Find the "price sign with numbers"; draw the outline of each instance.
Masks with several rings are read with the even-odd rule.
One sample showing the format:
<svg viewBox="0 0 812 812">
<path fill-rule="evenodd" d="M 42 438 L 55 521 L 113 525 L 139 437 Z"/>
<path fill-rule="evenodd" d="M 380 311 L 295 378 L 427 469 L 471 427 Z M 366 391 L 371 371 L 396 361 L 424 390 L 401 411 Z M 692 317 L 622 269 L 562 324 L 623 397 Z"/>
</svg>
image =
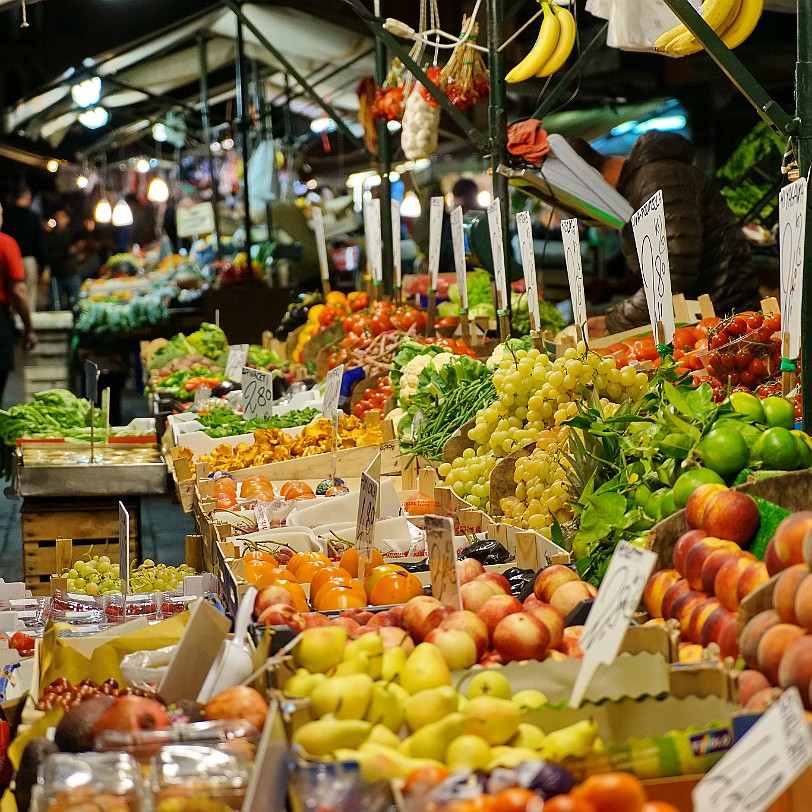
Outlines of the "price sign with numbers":
<svg viewBox="0 0 812 812">
<path fill-rule="evenodd" d="M 516 219 L 528 306 L 532 330 L 540 330 L 539 304 L 533 236 L 530 215 L 527 211 L 517 212 Z"/>
<path fill-rule="evenodd" d="M 374 539 L 375 523 L 377 518 L 379 483 L 371 476 L 364 472 L 361 475 L 361 481 L 357 516 L 355 544 L 359 563 L 359 572 L 363 572 L 361 565 L 361 560 L 370 561 Z"/>
<path fill-rule="evenodd" d="M 322 410 L 322 416 L 328 419 L 333 419 L 337 416 L 339 399 L 344 366 L 342 364 L 329 371 L 326 377 Z"/>
<path fill-rule="evenodd" d="M 494 272 L 497 294 L 500 299 L 498 309 L 505 310 L 509 301 L 507 289 L 502 227 L 501 202 L 497 196 L 487 208 L 489 233 L 493 259 Z"/>
<path fill-rule="evenodd" d="M 237 345 L 231 345 L 227 358 L 225 373 L 226 379 L 235 383 L 241 380 L 242 370 L 245 365 L 249 348 L 249 344 L 239 344 Z"/>
<path fill-rule="evenodd" d="M 268 515 L 268 503 L 263 501 L 257 501 L 254 505 L 254 510 L 258 531 L 266 531 L 272 529 Z"/>
<path fill-rule="evenodd" d="M 460 298 L 460 308 L 463 312 L 468 310 L 467 275 L 466 270 L 465 251 L 462 208 L 458 206 L 451 212 L 450 220 L 456 277 Z"/>
<path fill-rule="evenodd" d="M 327 255 L 325 234 L 322 211 L 315 205 L 312 210 L 312 221 L 317 247 L 320 270 L 321 279 L 325 281 L 329 281 L 329 268 Z"/>
<path fill-rule="evenodd" d="M 121 501 L 118 502 L 119 511 L 119 563 L 120 577 L 122 581 L 123 591 L 125 597 L 129 592 L 130 554 L 130 534 L 129 513 Z"/>
<path fill-rule="evenodd" d="M 441 248 L 442 226 L 444 207 L 444 197 L 436 196 L 430 199 L 429 240 L 429 254 L 428 258 L 429 280 L 429 289 L 433 291 L 437 290 Z"/>
<path fill-rule="evenodd" d="M 637 609 L 647 580 L 656 562 L 657 556 L 653 551 L 642 549 L 622 540 L 617 546 L 601 584 L 601 588 L 588 616 L 579 644 L 584 654 L 570 699 L 570 707 L 576 707 L 580 705 L 594 675 L 601 664 L 611 664 L 617 656 L 631 618 Z"/>
<path fill-rule="evenodd" d="M 562 240 L 571 296 L 574 324 L 581 325 L 584 340 L 588 342 L 588 334 L 586 326 L 587 316 L 583 277 L 582 260 L 580 249 L 580 238 L 577 219 L 566 219 L 561 221 Z"/>
<path fill-rule="evenodd" d="M 394 276 L 393 283 L 396 288 L 400 288 L 402 271 L 401 261 L 401 224 L 400 203 L 393 199 L 391 202 L 391 220 Z"/>
<path fill-rule="evenodd" d="M 97 403 L 98 397 L 98 384 L 100 373 L 98 363 L 86 359 L 84 368 L 85 376 L 85 398 L 93 404 Z"/>
<path fill-rule="evenodd" d="M 807 200 L 807 183 L 804 177 L 779 190 L 779 251 L 780 273 L 780 303 L 782 322 L 782 338 L 788 335 L 788 358 L 797 358 L 800 351 L 802 299 L 805 228 Z"/>
<path fill-rule="evenodd" d="M 697 812 L 761 812 L 769 807 L 797 778 L 812 762 L 812 738 L 804 717 L 804 709 L 797 687 L 791 687 L 782 694 L 753 726 L 698 783 L 692 793 L 693 809 Z"/>
<path fill-rule="evenodd" d="M 243 416 L 244 420 L 250 420 L 256 418 L 265 420 L 273 417 L 273 388 L 272 384 L 273 378 L 272 373 L 259 370 L 248 367 L 244 367 L 242 371 L 242 390 Z"/>
<path fill-rule="evenodd" d="M 451 518 L 432 515 L 426 515 L 425 520 L 429 564 L 431 576 L 432 595 L 443 604 L 450 605 L 458 609 L 462 609 L 456 552 L 454 546 L 454 524 Z"/>
<path fill-rule="evenodd" d="M 642 207 L 633 214 L 631 221 L 642 278 L 655 339 L 659 344 L 662 337 L 664 343 L 673 342 L 675 328 L 665 218 L 662 195 L 662 191 L 658 190 Z M 663 324 L 663 336 L 657 336 L 658 324 Z"/>
</svg>

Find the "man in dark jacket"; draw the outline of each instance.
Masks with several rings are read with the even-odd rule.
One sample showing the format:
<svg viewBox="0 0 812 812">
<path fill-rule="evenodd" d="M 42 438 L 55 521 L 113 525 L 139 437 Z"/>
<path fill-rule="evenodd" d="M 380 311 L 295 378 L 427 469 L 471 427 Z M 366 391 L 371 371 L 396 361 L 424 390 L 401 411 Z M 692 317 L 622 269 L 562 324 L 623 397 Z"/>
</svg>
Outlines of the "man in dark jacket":
<svg viewBox="0 0 812 812">
<path fill-rule="evenodd" d="M 658 191 L 662 189 L 672 290 L 693 299 L 704 293 L 710 294 L 717 315 L 758 308 L 759 296 L 757 276 L 750 262 L 750 251 L 739 225 L 713 182 L 694 166 L 695 148 L 689 141 L 677 134 L 650 131 L 640 136 L 626 159 L 601 155 L 583 140 L 573 139 L 570 143 L 585 161 L 600 171 L 606 180 L 620 192 L 636 210 Z M 642 287 L 635 294 L 611 307 L 604 316 L 592 317 L 589 321 L 590 335 L 612 334 L 650 323 L 645 293 Z M 627 223 L 622 232 L 622 251 L 629 268 L 639 276 L 640 270 L 631 224 Z"/>
</svg>

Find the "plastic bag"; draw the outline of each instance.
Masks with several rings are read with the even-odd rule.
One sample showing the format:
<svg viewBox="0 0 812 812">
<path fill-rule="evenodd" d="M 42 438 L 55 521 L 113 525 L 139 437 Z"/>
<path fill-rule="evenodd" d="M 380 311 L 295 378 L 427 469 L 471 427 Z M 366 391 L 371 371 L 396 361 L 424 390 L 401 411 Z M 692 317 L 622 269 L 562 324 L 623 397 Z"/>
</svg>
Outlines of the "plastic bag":
<svg viewBox="0 0 812 812">
<path fill-rule="evenodd" d="M 170 646 L 150 651 L 139 650 L 128 654 L 122 659 L 120 667 L 123 675 L 129 685 L 137 688 L 148 689 L 156 687 L 160 682 L 167 671 L 177 646 Z"/>
<path fill-rule="evenodd" d="M 262 208 L 266 203 L 275 201 L 279 199 L 280 187 L 276 164 L 276 151 L 274 142 L 267 140 L 263 140 L 249 159 L 248 176 L 250 202 L 251 208 Z"/>
<path fill-rule="evenodd" d="M 422 85 L 415 85 L 406 102 L 402 125 L 401 144 L 407 159 L 414 160 L 430 157 L 436 150 L 438 145 L 438 132 L 440 116 L 439 107 L 431 104 L 425 99 L 422 92 Z"/>
<path fill-rule="evenodd" d="M 629 51 L 654 52 L 654 41 L 662 34 L 681 22 L 662 0 L 613 0 L 609 16 L 609 26 L 607 36 L 607 44 L 611 47 Z M 701 6 L 700 0 L 690 0 L 695 9 Z"/>
<path fill-rule="evenodd" d="M 587 0 L 585 10 L 593 16 L 603 19 L 608 20 L 611 16 L 614 3 L 614 0 Z"/>
</svg>

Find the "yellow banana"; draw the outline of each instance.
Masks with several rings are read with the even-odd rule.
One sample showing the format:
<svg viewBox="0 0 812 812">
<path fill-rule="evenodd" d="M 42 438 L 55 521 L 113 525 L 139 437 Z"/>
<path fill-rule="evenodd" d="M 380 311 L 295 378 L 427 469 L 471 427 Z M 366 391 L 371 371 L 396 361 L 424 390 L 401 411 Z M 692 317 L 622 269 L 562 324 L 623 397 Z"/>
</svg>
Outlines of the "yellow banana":
<svg viewBox="0 0 812 812">
<path fill-rule="evenodd" d="M 576 37 L 576 25 L 574 17 L 568 9 L 553 4 L 552 8 L 560 24 L 560 32 L 555 50 L 547 61 L 536 75 L 538 77 L 547 77 L 558 71 L 566 62 L 574 45 Z"/>
<path fill-rule="evenodd" d="M 734 20 L 721 37 L 727 48 L 733 49 L 745 41 L 753 31 L 761 16 L 763 9 L 763 0 L 742 0 L 740 11 Z"/>
<path fill-rule="evenodd" d="M 682 56 L 697 52 L 702 50 L 702 46 L 684 24 L 681 23 L 658 37 L 654 44 L 655 50 Z M 707 0 L 703 4 L 701 11 L 702 18 L 718 35 L 733 23 L 740 0 Z"/>
<path fill-rule="evenodd" d="M 691 32 L 686 29 L 685 32 L 676 38 L 665 47 L 666 52 L 675 54 L 681 56 L 697 53 L 703 49 L 702 45 L 694 36 Z M 723 34 L 733 23 L 737 17 L 741 8 L 742 0 L 735 0 L 731 6 L 727 16 L 723 22 L 715 32 L 721 38 Z"/>
<path fill-rule="evenodd" d="M 543 19 L 535 45 L 522 61 L 511 70 L 504 79 L 508 83 L 517 83 L 534 77 L 550 58 L 555 50 L 559 37 L 561 25 L 549 2 L 542 3 Z"/>
</svg>

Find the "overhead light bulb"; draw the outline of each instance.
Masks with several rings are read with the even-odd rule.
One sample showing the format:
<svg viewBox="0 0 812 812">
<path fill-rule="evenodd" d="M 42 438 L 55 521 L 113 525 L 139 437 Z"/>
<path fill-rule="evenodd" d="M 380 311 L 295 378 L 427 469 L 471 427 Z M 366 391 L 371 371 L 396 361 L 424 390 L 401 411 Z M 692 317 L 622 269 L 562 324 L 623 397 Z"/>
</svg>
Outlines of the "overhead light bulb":
<svg viewBox="0 0 812 812">
<path fill-rule="evenodd" d="M 337 126 L 334 120 L 326 116 L 322 116 L 311 121 L 310 126 L 311 132 L 318 135 L 335 131 Z"/>
<path fill-rule="evenodd" d="M 112 211 L 112 225 L 119 227 L 128 226 L 133 223 L 133 217 L 131 209 L 125 200 L 122 197 L 116 204 Z"/>
<path fill-rule="evenodd" d="M 168 137 L 166 126 L 163 122 L 157 122 L 152 129 L 152 135 L 154 139 L 159 142 L 166 142 Z"/>
<path fill-rule="evenodd" d="M 422 210 L 420 202 L 417 196 L 411 191 L 407 191 L 401 205 L 401 216 L 408 218 L 416 218 L 420 216 Z"/>
<path fill-rule="evenodd" d="M 401 130 L 402 128 L 401 122 L 394 119 L 390 119 L 392 120 L 387 121 L 387 128 L 390 133 L 395 133 Z"/>
<path fill-rule="evenodd" d="M 138 173 L 144 174 L 148 172 L 150 168 L 150 164 L 148 160 L 141 158 L 135 163 L 135 168 Z"/>
<path fill-rule="evenodd" d="M 163 203 L 167 201 L 169 197 L 169 188 L 166 182 L 161 177 L 155 177 L 150 182 L 147 189 L 147 199 L 152 202 L 159 203 Z"/>
<path fill-rule="evenodd" d="M 58 170 L 60 165 L 58 161 L 53 159 L 47 161 L 46 166 L 47 171 L 51 173 L 56 173 Z"/>
<path fill-rule="evenodd" d="M 222 148 L 220 143 L 215 141 L 211 144 L 210 148 L 212 152 L 219 152 Z"/>
<path fill-rule="evenodd" d="M 79 122 L 89 129 L 94 130 L 104 126 L 109 122 L 109 114 L 107 110 L 102 107 L 95 107 L 84 110 L 78 117 Z"/>
<path fill-rule="evenodd" d="M 234 146 L 234 141 L 230 136 L 221 142 L 222 148 L 226 150 L 231 150 Z"/>
<path fill-rule="evenodd" d="M 481 190 L 477 195 L 477 201 L 479 205 L 485 208 L 491 204 L 492 200 L 492 196 L 490 192 L 486 190 Z"/>
<path fill-rule="evenodd" d="M 82 108 L 92 107 L 98 103 L 101 97 L 102 83 L 100 77 L 92 77 L 81 82 L 71 87 L 71 95 L 75 104 Z"/>
<path fill-rule="evenodd" d="M 76 183 L 77 187 L 81 189 L 85 189 L 89 184 L 89 180 L 87 176 L 83 175 L 79 175 L 76 179 Z"/>
<path fill-rule="evenodd" d="M 112 218 L 112 209 L 110 203 L 106 198 L 101 198 L 97 204 L 94 211 L 94 218 L 96 222 L 103 224 L 107 224 L 111 222 Z"/>
</svg>

